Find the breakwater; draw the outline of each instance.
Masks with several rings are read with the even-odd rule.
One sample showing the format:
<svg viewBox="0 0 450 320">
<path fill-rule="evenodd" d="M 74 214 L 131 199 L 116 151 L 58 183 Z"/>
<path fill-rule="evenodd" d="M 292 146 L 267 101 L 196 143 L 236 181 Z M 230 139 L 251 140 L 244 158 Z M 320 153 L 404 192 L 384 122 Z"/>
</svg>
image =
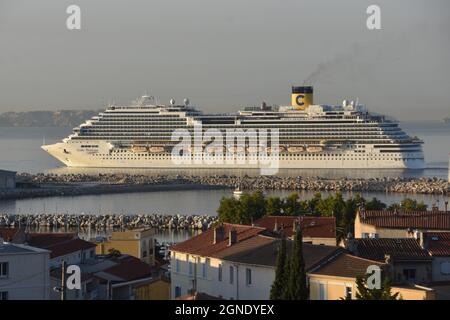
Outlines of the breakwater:
<svg viewBox="0 0 450 320">
<path fill-rule="evenodd" d="M 5 214 L 0 214 L 0 227 L 26 227 L 33 229 L 42 227 L 51 228 L 74 228 L 100 230 L 107 229 L 131 229 L 144 227 L 162 229 L 182 229 L 205 230 L 209 228 L 217 221 L 217 217 L 206 215 L 175 215 L 143 214 L 130 215 L 118 214 L 100 215 L 52 214 L 17 214 L 13 215 Z"/>
<path fill-rule="evenodd" d="M 134 187 L 136 191 L 153 186 L 160 188 L 164 186 L 171 186 L 175 188 L 195 188 L 192 186 L 201 186 L 205 188 L 234 188 L 238 186 L 246 190 L 287 190 L 298 191 L 302 190 L 315 191 L 340 191 L 404 193 L 419 194 L 449 194 L 449 185 L 447 180 L 436 178 L 409 178 L 391 177 L 363 179 L 351 178 L 331 179 L 320 177 L 307 177 L 251 176 L 216 175 L 208 176 L 176 175 L 151 175 L 116 173 L 95 175 L 79 174 L 65 174 L 61 175 L 51 174 L 19 174 L 19 179 L 26 183 L 43 186 L 51 185 L 55 188 L 61 188 L 76 185 L 79 189 L 88 188 L 93 183 L 101 185 L 100 190 L 107 192 L 108 188 L 112 190 L 117 188 L 125 190 Z"/>
</svg>

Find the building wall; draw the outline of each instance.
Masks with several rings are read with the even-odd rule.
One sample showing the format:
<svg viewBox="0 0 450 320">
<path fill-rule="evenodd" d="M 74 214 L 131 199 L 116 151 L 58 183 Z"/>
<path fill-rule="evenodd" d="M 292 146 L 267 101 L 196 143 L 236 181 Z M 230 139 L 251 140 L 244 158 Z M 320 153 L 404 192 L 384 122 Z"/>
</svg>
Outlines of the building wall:
<svg viewBox="0 0 450 320">
<path fill-rule="evenodd" d="M 432 266 L 432 281 L 436 282 L 441 281 L 450 281 L 450 257 L 433 257 Z"/>
<path fill-rule="evenodd" d="M 170 293 L 170 281 L 162 279 L 159 279 L 155 281 L 135 288 L 135 300 L 168 300 L 171 298 Z"/>
<path fill-rule="evenodd" d="M 9 275 L 5 278 L 0 278 L 0 292 L 8 291 L 8 300 L 43 300 L 48 299 L 50 287 L 49 262 L 49 252 L 36 252 L 34 253 L 21 253 L 0 255 L 0 262 L 9 262 Z"/>
<path fill-rule="evenodd" d="M 352 290 L 352 299 L 356 299 L 357 287 L 355 278 L 349 278 L 328 276 L 312 274 L 309 275 L 310 291 L 310 300 L 321 300 L 322 297 L 325 300 L 339 300 L 345 297 L 346 293 L 346 287 L 350 287 Z M 394 287 L 390 288 L 392 293 L 399 293 L 399 294 L 403 300 L 436 300 L 436 292 L 428 288 L 418 287 L 414 288 Z M 324 294 L 321 298 L 320 291 L 320 285 L 322 285 L 324 289 Z"/>
<path fill-rule="evenodd" d="M 188 295 L 196 282 L 196 291 L 219 297 L 226 299 L 269 299 L 270 295 L 270 289 L 275 277 L 275 272 L 274 268 L 252 265 L 240 264 L 213 258 L 197 257 L 183 253 L 171 252 L 171 297 L 175 299 L 177 292 L 181 295 Z M 246 269 L 251 270 L 252 283 L 247 286 L 246 279 Z M 222 277 L 220 281 L 219 277 L 219 269 L 222 268 Z M 233 276 L 231 276 L 230 267 L 233 267 Z M 191 262 L 191 268 L 188 267 Z M 205 267 L 206 272 L 203 271 Z M 180 288 L 178 292 L 177 287 Z"/>
<path fill-rule="evenodd" d="M 427 288 L 422 289 L 418 288 L 410 288 L 396 287 L 392 287 L 391 290 L 393 293 L 398 292 L 402 300 L 436 300 L 437 296 L 435 291 Z"/>
<path fill-rule="evenodd" d="M 119 250 L 123 254 L 127 254 L 135 257 L 148 264 L 153 265 L 155 261 L 154 258 L 155 251 L 153 234 L 153 230 L 136 231 L 132 231 L 118 232 L 114 232 L 108 241 L 97 243 L 96 252 L 98 254 L 108 254 L 110 249 L 114 249 Z"/>
<path fill-rule="evenodd" d="M 316 245 L 325 245 L 336 246 L 336 238 L 327 238 L 309 237 L 303 237 L 303 241 L 305 242 L 309 242 Z"/>
</svg>

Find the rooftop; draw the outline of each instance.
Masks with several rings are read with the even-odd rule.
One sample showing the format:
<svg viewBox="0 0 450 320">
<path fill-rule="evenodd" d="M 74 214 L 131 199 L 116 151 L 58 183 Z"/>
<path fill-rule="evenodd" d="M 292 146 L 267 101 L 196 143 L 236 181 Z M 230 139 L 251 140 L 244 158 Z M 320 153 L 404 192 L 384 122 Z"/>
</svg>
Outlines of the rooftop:
<svg viewBox="0 0 450 320">
<path fill-rule="evenodd" d="M 431 256 L 450 256 L 450 233 L 442 232 L 431 232 L 429 233 L 424 233 L 425 246 Z"/>
<path fill-rule="evenodd" d="M 143 262 L 139 259 L 132 256 L 127 255 L 123 255 L 116 258 L 112 258 L 111 261 L 115 263 L 113 266 L 110 266 L 96 273 L 95 276 L 96 276 L 105 280 L 118 281 L 130 281 L 147 277 L 151 276 L 154 270 L 149 264 Z"/>
<path fill-rule="evenodd" d="M 418 240 L 413 238 L 383 238 L 381 239 L 352 239 L 348 245 L 348 249 L 357 256 L 372 260 L 385 261 L 385 256 L 388 255 L 398 261 L 402 261 L 420 260 L 427 261 L 431 260 L 431 257 L 427 251 L 421 247 Z"/>
<path fill-rule="evenodd" d="M 174 245 L 169 250 L 174 251 L 204 256 L 215 257 L 222 251 L 228 248 L 229 238 L 229 234 L 231 230 L 235 230 L 237 234 L 237 243 L 241 242 L 254 236 L 265 232 L 265 228 L 234 224 L 223 223 L 224 231 L 223 238 L 215 243 L 214 242 L 214 228 L 209 229 L 196 236 L 185 241 Z"/>
<path fill-rule="evenodd" d="M 368 267 L 372 265 L 376 265 L 383 269 L 387 264 L 359 257 L 347 253 L 343 253 L 338 255 L 333 259 L 317 269 L 310 274 L 333 276 L 351 278 L 355 278 L 358 276 L 365 275 Z"/>
<path fill-rule="evenodd" d="M 266 216 L 254 222 L 255 227 L 256 226 L 262 227 L 270 231 L 278 231 L 282 229 L 287 237 L 291 237 L 294 233 L 294 223 L 300 221 L 300 226 L 302 227 L 303 237 L 312 238 L 336 238 L 336 222 L 334 217 L 296 216 Z"/>
<path fill-rule="evenodd" d="M 267 236 L 265 228 L 249 226 L 223 223 L 226 237 L 222 240 L 214 243 L 214 228 L 208 230 L 197 236 L 175 245 L 169 249 L 173 251 L 208 257 L 212 257 L 220 259 L 239 263 L 271 267 L 275 267 L 281 239 L 275 237 Z M 303 245 L 306 270 L 312 268 L 325 259 L 333 255 L 342 250 L 340 247 L 320 245 L 315 245 L 304 243 Z M 237 233 L 237 241 L 230 245 L 228 232 L 235 229 Z M 287 252 L 291 250 L 293 240 L 287 240 Z"/>
<path fill-rule="evenodd" d="M 27 236 L 27 244 L 40 248 L 46 249 L 51 251 L 51 258 L 62 256 L 81 250 L 85 250 L 96 247 L 96 244 L 77 238 L 76 234 L 70 233 L 29 233 Z"/>
<path fill-rule="evenodd" d="M 42 253 L 49 252 L 49 251 L 38 248 L 33 247 L 21 244 L 3 243 L 1 244 L 0 245 L 0 255 L 13 254 L 17 254 L 38 253 Z"/>
<path fill-rule="evenodd" d="M 372 225 L 377 227 L 394 228 L 414 228 L 438 230 L 450 230 L 450 212 L 435 210 L 437 211 L 410 211 L 406 212 L 398 211 L 363 211 L 359 212 L 360 219 L 361 223 Z"/>
<path fill-rule="evenodd" d="M 276 267 L 276 262 L 281 240 L 282 239 L 269 237 L 261 235 L 256 236 L 236 244 L 224 250 L 215 257 L 225 260 L 245 264 L 272 267 Z M 334 246 L 319 245 L 315 245 L 307 243 L 303 243 L 303 255 L 305 262 L 305 266 L 306 270 L 310 270 L 320 264 L 321 262 L 342 251 L 342 248 Z M 288 254 L 292 250 L 293 240 L 287 240 L 286 245 Z"/>
</svg>

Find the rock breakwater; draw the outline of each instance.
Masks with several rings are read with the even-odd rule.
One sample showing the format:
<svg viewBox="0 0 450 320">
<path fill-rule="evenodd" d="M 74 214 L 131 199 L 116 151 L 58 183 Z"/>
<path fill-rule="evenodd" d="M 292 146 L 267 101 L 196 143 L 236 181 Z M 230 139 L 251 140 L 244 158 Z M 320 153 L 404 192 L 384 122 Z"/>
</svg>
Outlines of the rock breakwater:
<svg viewBox="0 0 450 320">
<path fill-rule="evenodd" d="M 130 229 L 146 227 L 161 229 L 182 229 L 205 230 L 211 227 L 217 221 L 217 217 L 206 215 L 176 215 L 144 214 L 128 215 L 120 214 L 98 215 L 87 215 L 83 214 L 79 215 L 71 214 L 18 214 L 14 215 L 4 214 L 0 214 L 0 227 L 13 227 L 26 226 L 32 229 L 43 227 L 54 228 L 75 228 L 86 229 L 90 228 L 95 230 L 110 229 Z"/>
<path fill-rule="evenodd" d="M 39 174 L 35 175 L 23 174 L 19 176 L 22 181 L 35 184 L 51 184 L 55 185 L 74 184 L 81 185 L 94 182 L 104 185 L 129 185 L 137 186 L 154 185 L 158 186 L 167 185 L 195 185 L 234 188 L 238 186 L 247 190 L 289 190 L 298 191 L 302 190 L 321 191 L 344 191 L 377 192 L 409 193 L 418 194 L 449 194 L 449 184 L 446 180 L 437 178 L 388 178 L 352 179 L 348 178 L 332 179 L 317 177 L 313 178 L 307 177 L 253 176 L 214 175 L 210 176 L 176 175 L 149 175 L 117 173 L 115 174 L 100 174 L 96 175 L 78 174 L 65 174 L 61 175 L 49 174 Z"/>
</svg>

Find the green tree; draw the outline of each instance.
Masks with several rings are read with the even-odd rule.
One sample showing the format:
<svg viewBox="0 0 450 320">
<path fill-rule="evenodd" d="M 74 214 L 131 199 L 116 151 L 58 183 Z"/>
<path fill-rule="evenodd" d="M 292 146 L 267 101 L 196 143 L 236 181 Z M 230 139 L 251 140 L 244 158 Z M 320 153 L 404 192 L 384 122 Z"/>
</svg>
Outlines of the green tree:
<svg viewBox="0 0 450 320">
<path fill-rule="evenodd" d="M 400 203 L 400 204 L 396 203 L 389 206 L 387 210 L 395 211 L 393 210 L 412 211 L 425 211 L 427 210 L 427 206 L 423 201 L 419 202 L 417 200 L 409 198 L 404 198 Z"/>
<path fill-rule="evenodd" d="M 121 256 L 121 252 L 118 250 L 114 248 L 110 248 L 108 251 L 108 254 L 113 257 L 119 257 Z"/>
<path fill-rule="evenodd" d="M 300 214 L 299 196 L 298 193 L 291 193 L 290 195 L 286 197 L 283 203 L 283 211 L 285 215 L 292 216 L 296 216 Z"/>
<path fill-rule="evenodd" d="M 365 203 L 365 209 L 368 210 L 383 210 L 386 208 L 386 204 L 382 202 L 376 198 L 374 197 L 372 200 Z"/>
<path fill-rule="evenodd" d="M 308 296 L 308 291 L 304 258 L 303 255 L 303 241 L 302 232 L 301 228 L 297 228 L 295 233 L 294 240 L 290 257 L 290 261 L 289 282 L 287 286 L 288 290 L 287 298 L 291 300 L 307 300 Z"/>
<path fill-rule="evenodd" d="M 282 211 L 282 202 L 280 198 L 281 197 L 276 197 L 275 196 L 267 198 L 266 203 L 266 215 L 281 215 Z"/>
<path fill-rule="evenodd" d="M 238 200 L 232 197 L 230 198 L 221 197 L 223 198 L 220 201 L 219 207 L 217 211 L 218 213 L 218 217 L 220 222 L 236 223 L 239 223 L 240 221 L 239 204 L 239 200 Z"/>
<path fill-rule="evenodd" d="M 271 300 L 279 300 L 283 299 L 285 295 L 284 292 L 286 287 L 288 283 L 288 274 L 286 274 L 287 255 L 286 252 L 286 238 L 283 233 L 281 240 L 278 253 L 276 265 L 275 278 L 271 288 L 270 297 Z"/>
<path fill-rule="evenodd" d="M 380 289 L 369 289 L 367 286 L 367 281 L 368 275 L 364 276 L 358 276 L 356 279 L 357 290 L 356 295 L 356 300 L 400 300 L 399 292 L 393 293 L 391 291 L 391 282 L 387 277 L 384 281 Z"/>
</svg>

